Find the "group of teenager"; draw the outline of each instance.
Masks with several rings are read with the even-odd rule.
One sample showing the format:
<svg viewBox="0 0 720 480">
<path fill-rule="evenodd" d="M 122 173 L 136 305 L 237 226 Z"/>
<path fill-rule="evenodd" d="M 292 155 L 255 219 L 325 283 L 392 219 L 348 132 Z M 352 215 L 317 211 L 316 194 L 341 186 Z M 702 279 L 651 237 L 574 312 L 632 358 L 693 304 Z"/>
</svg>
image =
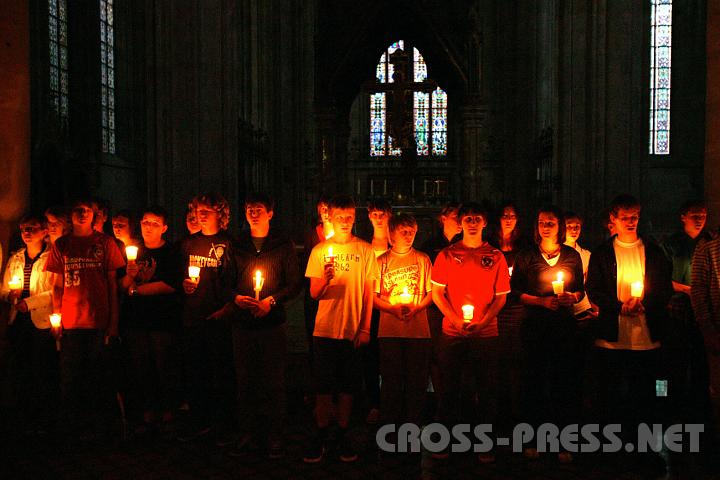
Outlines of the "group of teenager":
<svg viewBox="0 0 720 480">
<path fill-rule="evenodd" d="M 191 200 L 186 216 L 188 235 L 178 243 L 167 241 L 168 213 L 159 206 L 146 208 L 139 219 L 141 239 L 132 237 L 132 214 L 123 210 L 111 216 L 113 236 L 103 233 L 109 210 L 99 199 L 80 198 L 69 209 L 51 208 L 42 215 L 27 215 L 19 222 L 23 247 L 7 259 L 0 295 L 10 306 L 8 334 L 12 347 L 17 404 L 29 433 L 41 433 L 53 428 L 69 439 L 108 429 L 107 413 L 118 407 L 129 412 L 137 434 L 156 429 L 185 442 L 208 438 L 237 457 L 257 451 L 277 459 L 285 454 L 287 331 L 285 305 L 305 286 L 305 317 L 313 382 L 308 388 L 315 425 L 302 460 L 314 464 L 330 453 L 347 463 L 358 459 L 358 446 L 349 432 L 355 399 L 362 398 L 370 424 L 494 424 L 496 433 L 519 422 L 562 426 L 583 422 L 620 423 L 629 429 L 637 423 L 687 419 L 677 412 L 709 409 L 711 395 L 717 394 L 720 315 L 720 245 L 705 229 L 707 210 L 701 202 L 688 202 L 679 212 L 683 229 L 659 244 L 638 234 L 641 203 L 629 194 L 616 197 L 607 208 L 608 239 L 591 252 L 578 245 L 583 218 L 553 206 L 540 208 L 527 222 L 532 234 L 523 236 L 518 208 L 504 203 L 494 217 L 479 203 L 449 204 L 440 211 L 438 229 L 422 246 L 414 247 L 419 222 L 410 214 L 393 212 L 387 202 L 371 202 L 366 209 L 374 233 L 366 241 L 356 236 L 356 204 L 351 197 L 340 195 L 317 202 L 318 221 L 305 236 L 304 254 L 300 258 L 290 237 L 271 225 L 275 203 L 265 194 L 250 194 L 243 203 L 247 226 L 237 238 L 229 234 L 230 204 L 219 194 L 202 194 Z M 495 461 L 495 450 L 478 454 L 481 464 Z M 529 459 L 537 459 L 539 450 L 529 443 L 523 453 Z M 428 412 L 427 391 L 435 391 L 436 408 Z M 571 451 L 557 452 L 559 462 L 573 462 Z M 52 313 L 61 315 L 62 328 L 50 326 Z M 448 458 L 450 449 L 432 454 L 438 459 Z M 667 392 L 673 400 L 669 405 L 658 401 Z M 124 352 L 121 358 L 107 358 L 112 350 Z"/>
</svg>

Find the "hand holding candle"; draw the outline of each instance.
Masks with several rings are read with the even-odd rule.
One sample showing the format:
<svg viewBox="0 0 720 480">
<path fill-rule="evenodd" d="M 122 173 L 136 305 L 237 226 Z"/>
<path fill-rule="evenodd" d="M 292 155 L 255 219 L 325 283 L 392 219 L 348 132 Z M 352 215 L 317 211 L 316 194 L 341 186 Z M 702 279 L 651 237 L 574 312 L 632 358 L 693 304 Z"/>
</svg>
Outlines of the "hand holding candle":
<svg viewBox="0 0 720 480">
<path fill-rule="evenodd" d="M 254 284 L 255 300 L 259 300 L 260 295 L 260 291 L 262 290 L 264 282 L 264 279 L 260 270 L 256 270 L 254 276 Z"/>
<path fill-rule="evenodd" d="M 466 304 L 461 307 L 463 314 L 463 320 L 465 324 L 469 324 L 473 318 L 474 314 L 474 306 L 469 304 Z"/>
<path fill-rule="evenodd" d="M 18 291 L 22 289 L 22 280 L 17 276 L 13 276 L 11 280 L 8 283 L 9 289 Z"/>
<path fill-rule="evenodd" d="M 553 281 L 552 282 L 552 286 L 554 294 L 559 295 L 563 293 L 564 293 L 564 279 L 563 281 L 564 275 L 562 271 L 557 273 L 557 280 Z"/>
<path fill-rule="evenodd" d="M 137 258 L 138 251 L 138 247 L 137 246 L 127 245 L 125 249 L 128 262 L 135 262 Z"/>
<path fill-rule="evenodd" d="M 21 295 L 22 289 L 22 280 L 17 276 L 13 276 L 11 280 L 7 283 L 10 291 L 10 295 L 9 299 L 13 305 L 15 304 Z"/>
<path fill-rule="evenodd" d="M 325 269 L 327 278 L 330 279 L 334 278 L 335 256 L 333 253 L 333 247 L 329 245 L 327 253 L 324 257 L 325 263 Z"/>
<path fill-rule="evenodd" d="M 200 267 L 196 266 L 189 266 L 188 269 L 188 275 L 191 281 L 195 283 L 199 283 L 200 271 Z"/>
<path fill-rule="evenodd" d="M 60 351 L 61 348 L 60 339 L 62 335 L 62 323 L 61 314 L 57 313 L 54 313 L 49 316 L 51 327 L 51 332 L 56 341 L 56 350 Z"/>
<path fill-rule="evenodd" d="M 399 296 L 399 302 L 401 306 L 401 311 L 404 319 L 406 318 L 410 312 L 410 308 L 408 307 L 412 302 L 413 297 L 408 291 L 408 287 L 404 286 L 403 291 Z"/>
</svg>

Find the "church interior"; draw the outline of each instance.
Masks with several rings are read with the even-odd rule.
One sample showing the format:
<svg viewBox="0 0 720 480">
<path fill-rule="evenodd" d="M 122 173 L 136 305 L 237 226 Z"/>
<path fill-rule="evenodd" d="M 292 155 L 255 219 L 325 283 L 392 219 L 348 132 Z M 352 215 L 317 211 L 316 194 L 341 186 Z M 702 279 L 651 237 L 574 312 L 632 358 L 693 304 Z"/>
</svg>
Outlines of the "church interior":
<svg viewBox="0 0 720 480">
<path fill-rule="evenodd" d="M 449 202 L 477 201 L 493 209 L 510 199 L 524 215 L 532 215 L 539 205 L 555 204 L 584 216 L 583 240 L 590 248 L 606 238 L 605 209 L 612 198 L 626 192 L 642 202 L 641 232 L 659 239 L 679 229 L 678 207 L 687 200 L 704 199 L 709 229 L 720 225 L 720 0 L 16 0 L 4 0 L 0 20 L 0 246 L 7 253 L 19 246 L 18 221 L 25 213 L 67 203 L 79 193 L 105 198 L 113 210 L 139 211 L 147 205 L 163 205 L 169 212 L 168 238 L 178 240 L 185 235 L 185 213 L 190 199 L 202 192 L 218 192 L 230 202 L 230 233 L 244 229 L 243 200 L 251 192 L 265 192 L 275 199 L 273 222 L 301 246 L 304 232 L 314 224 L 316 203 L 321 195 L 349 194 L 362 209 L 368 201 L 384 200 L 419 219 L 418 243 L 433 232 L 438 211 Z M 362 235 L 373 231 L 364 216 L 358 213 L 357 229 Z"/>
<path fill-rule="evenodd" d="M 186 202 L 199 191 L 215 190 L 229 198 L 234 213 L 247 192 L 264 191 L 277 198 L 276 224 L 300 233 L 310 224 L 318 195 L 342 192 L 354 195 L 360 205 L 373 198 L 385 198 L 398 208 L 418 213 L 431 212 L 446 201 L 477 200 L 493 205 L 510 198 L 528 212 L 538 204 L 553 203 L 586 215 L 589 244 L 602 238 L 599 214 L 613 196 L 627 191 L 641 198 L 646 227 L 659 237 L 675 228 L 677 206 L 688 198 L 705 197 L 713 227 L 720 218 L 717 130 L 717 24 L 712 2 L 688 0 L 672 7 L 671 47 L 651 44 L 653 27 L 650 2 L 518 1 L 249 1 L 215 0 L 181 3 L 167 1 L 79 2 L 31 0 L 8 3 L 3 16 L 3 57 L 2 102 L 3 187 L 0 192 L 0 238 L 6 247 L 13 224 L 25 210 L 61 204 L 80 190 L 106 198 L 113 207 L 135 209 L 155 203 L 167 206 L 174 220 L 169 235 L 180 236 Z M 392 91 L 392 53 L 404 41 L 405 90 Z M 422 139 L 417 151 L 392 145 L 393 125 L 404 126 L 406 140 Z M 668 49 L 668 63 L 654 83 L 653 49 Z M 658 151 L 656 140 L 665 138 L 664 148 Z M 236 216 L 230 229 L 241 228 Z"/>
</svg>

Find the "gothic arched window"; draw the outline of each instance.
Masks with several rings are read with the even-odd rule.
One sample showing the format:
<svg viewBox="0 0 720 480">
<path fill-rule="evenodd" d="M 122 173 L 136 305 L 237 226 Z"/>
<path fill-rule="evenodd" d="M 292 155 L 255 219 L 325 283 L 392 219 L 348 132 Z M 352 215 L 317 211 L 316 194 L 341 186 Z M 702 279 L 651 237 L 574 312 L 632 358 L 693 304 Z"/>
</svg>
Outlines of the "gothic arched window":
<svg viewBox="0 0 720 480">
<path fill-rule="evenodd" d="M 649 154 L 666 155 L 670 153 L 670 110 L 671 76 L 672 22 L 672 0 L 651 0 L 650 87 L 650 109 Z"/>
<path fill-rule="evenodd" d="M 113 0 L 100 0 L 100 50 L 102 125 L 102 152 L 114 154 L 116 149 L 115 108 L 115 76 L 114 39 L 114 23 Z"/>
<path fill-rule="evenodd" d="M 50 100 L 51 106 L 59 117 L 61 124 L 66 124 L 68 119 L 68 38 L 67 5 L 66 0 L 48 0 L 48 20 L 49 62 Z"/>
<path fill-rule="evenodd" d="M 445 91 L 438 87 L 431 91 L 423 91 L 419 88 L 412 88 L 413 92 L 413 130 L 418 156 L 445 156 L 447 152 L 447 95 Z M 370 156 L 401 156 L 401 149 L 393 144 L 393 139 L 388 133 L 387 121 L 388 117 L 387 109 L 388 105 L 387 93 L 383 91 L 370 94 Z M 405 50 L 405 43 L 402 39 L 388 47 L 381 57 L 376 67 L 376 82 L 383 84 L 393 83 L 394 66 L 390 59 L 390 55 L 397 50 Z M 412 82 L 419 85 L 427 79 L 427 65 L 417 48 L 412 47 L 412 55 L 409 59 L 410 63 L 409 68 L 412 73 Z"/>
</svg>

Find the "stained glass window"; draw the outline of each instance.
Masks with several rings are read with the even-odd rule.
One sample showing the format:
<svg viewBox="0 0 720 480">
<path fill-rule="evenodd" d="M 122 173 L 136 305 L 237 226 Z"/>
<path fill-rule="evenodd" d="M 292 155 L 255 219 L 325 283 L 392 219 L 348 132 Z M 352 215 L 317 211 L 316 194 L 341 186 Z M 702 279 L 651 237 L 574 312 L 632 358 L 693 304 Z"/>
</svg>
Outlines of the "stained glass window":
<svg viewBox="0 0 720 480">
<path fill-rule="evenodd" d="M 650 81 L 649 154 L 666 155 L 670 153 L 670 110 L 671 76 L 672 19 L 672 0 L 651 0 L 651 33 L 650 56 Z"/>
<path fill-rule="evenodd" d="M 413 115 L 415 140 L 417 145 L 417 155 L 422 156 L 443 156 L 447 154 L 447 94 L 439 87 L 431 92 L 423 91 L 419 88 L 413 94 Z M 393 146 L 392 137 L 387 134 L 387 101 L 385 92 L 370 93 L 370 156 L 401 156 L 401 149 Z M 397 49 L 405 49 L 405 43 L 402 39 L 390 45 L 381 56 L 376 68 L 376 78 L 378 83 L 393 83 L 394 65 L 389 62 L 390 55 Z M 427 79 L 427 66 L 418 49 L 413 47 L 413 53 L 411 63 L 413 81 L 417 83 L 422 82 Z"/>
<path fill-rule="evenodd" d="M 50 86 L 49 93 L 51 107 L 59 116 L 61 123 L 67 123 L 68 117 L 68 48 L 67 5 L 66 0 L 48 0 L 48 20 L 49 42 Z"/>
<path fill-rule="evenodd" d="M 114 154 L 116 149 L 115 108 L 115 77 L 114 44 L 113 0 L 100 0 L 100 54 L 101 80 L 102 152 Z"/>
</svg>

